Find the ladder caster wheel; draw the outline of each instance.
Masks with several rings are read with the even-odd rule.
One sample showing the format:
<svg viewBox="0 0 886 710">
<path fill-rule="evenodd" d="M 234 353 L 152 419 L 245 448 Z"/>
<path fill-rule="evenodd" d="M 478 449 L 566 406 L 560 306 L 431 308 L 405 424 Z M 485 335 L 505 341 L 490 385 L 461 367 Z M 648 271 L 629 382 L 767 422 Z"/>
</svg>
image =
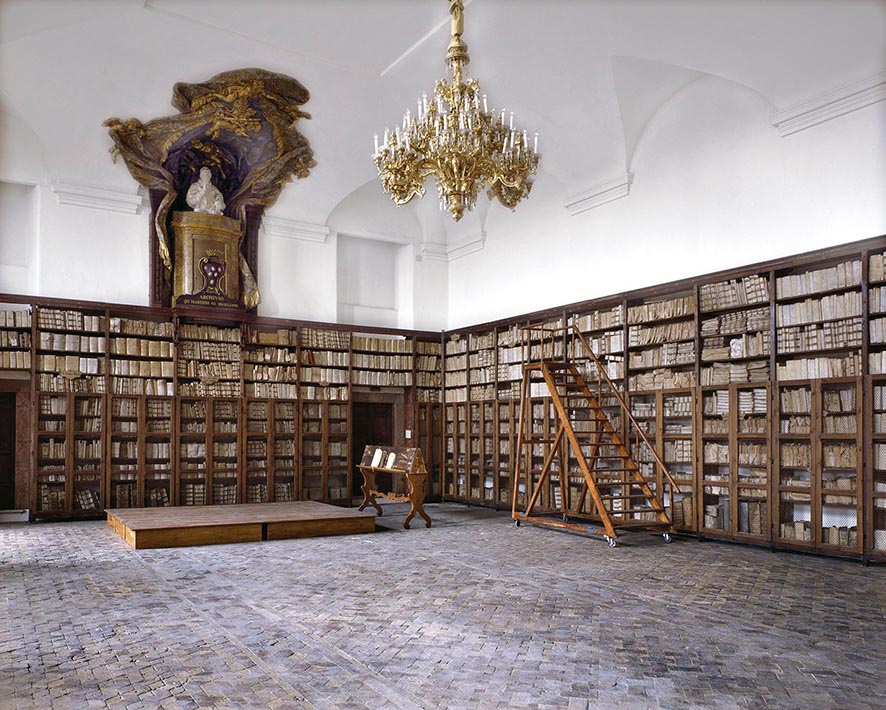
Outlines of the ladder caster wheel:
<svg viewBox="0 0 886 710">
<path fill-rule="evenodd" d="M 666 532 L 663 534 L 663 538 L 665 542 L 666 543 L 670 543 L 672 542 L 672 538 L 670 533 Z"/>
<path fill-rule="evenodd" d="M 517 528 L 519 528 L 521 524 L 521 521 L 518 519 L 517 518 L 514 522 L 514 526 Z"/>
<path fill-rule="evenodd" d="M 607 541 L 610 548 L 615 548 L 617 544 L 617 542 L 615 538 L 607 536 L 605 536 L 606 541 Z"/>
</svg>

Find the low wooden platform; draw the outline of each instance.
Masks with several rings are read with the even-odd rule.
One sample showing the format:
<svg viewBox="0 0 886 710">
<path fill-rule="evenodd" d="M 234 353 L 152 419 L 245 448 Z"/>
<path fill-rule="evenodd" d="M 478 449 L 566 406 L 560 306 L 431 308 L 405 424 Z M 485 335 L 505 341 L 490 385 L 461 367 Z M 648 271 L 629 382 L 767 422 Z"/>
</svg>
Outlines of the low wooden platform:
<svg viewBox="0 0 886 710">
<path fill-rule="evenodd" d="M 375 531 L 375 514 L 311 501 L 278 503 L 129 509 L 110 509 L 106 511 L 108 526 L 135 549 L 144 549 L 259 541 L 321 536 L 369 533 Z"/>
</svg>

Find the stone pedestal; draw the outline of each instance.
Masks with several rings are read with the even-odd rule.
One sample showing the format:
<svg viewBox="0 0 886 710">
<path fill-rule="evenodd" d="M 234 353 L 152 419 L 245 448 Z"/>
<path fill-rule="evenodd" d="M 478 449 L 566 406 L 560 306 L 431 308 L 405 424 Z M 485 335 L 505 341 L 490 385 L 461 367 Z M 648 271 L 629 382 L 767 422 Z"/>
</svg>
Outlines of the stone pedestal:
<svg viewBox="0 0 886 710">
<path fill-rule="evenodd" d="M 241 231 L 239 222 L 223 216 L 197 212 L 174 212 L 171 222 L 175 245 L 174 270 L 173 305 L 190 305 L 232 308 L 240 308 L 239 247 Z"/>
</svg>

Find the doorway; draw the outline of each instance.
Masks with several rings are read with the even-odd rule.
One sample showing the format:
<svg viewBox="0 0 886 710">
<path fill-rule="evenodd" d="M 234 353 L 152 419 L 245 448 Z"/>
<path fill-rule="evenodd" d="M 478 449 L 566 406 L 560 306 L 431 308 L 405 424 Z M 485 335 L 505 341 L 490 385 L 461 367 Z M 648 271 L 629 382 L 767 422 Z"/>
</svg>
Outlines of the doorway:
<svg viewBox="0 0 886 710">
<path fill-rule="evenodd" d="M 16 412 L 14 392 L 0 393 L 0 510 L 11 510 L 15 508 L 15 426 Z"/>
<path fill-rule="evenodd" d="M 393 446 L 394 418 L 394 404 L 390 403 L 364 402 L 353 401 L 352 406 L 352 461 L 353 465 L 352 486 L 352 496 L 361 496 L 362 475 L 356 467 L 362 459 L 363 452 L 366 445 L 375 444 Z"/>
</svg>

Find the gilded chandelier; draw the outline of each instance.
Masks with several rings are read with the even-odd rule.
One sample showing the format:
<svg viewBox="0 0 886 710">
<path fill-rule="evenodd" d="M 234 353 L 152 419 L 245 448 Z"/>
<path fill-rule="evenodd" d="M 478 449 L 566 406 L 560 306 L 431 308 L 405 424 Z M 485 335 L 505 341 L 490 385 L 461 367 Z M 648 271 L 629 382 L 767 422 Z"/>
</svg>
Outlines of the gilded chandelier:
<svg viewBox="0 0 886 710">
<path fill-rule="evenodd" d="M 519 201 L 528 196 L 533 183 L 530 176 L 536 173 L 539 157 L 537 152 L 538 134 L 534 134 L 532 147 L 527 132 L 515 129 L 513 113 L 490 111 L 476 79 L 463 80 L 462 69 L 469 61 L 467 47 L 463 40 L 463 0 L 449 0 L 452 32 L 447 58 L 452 74 L 452 80 L 438 79 L 432 99 L 424 93 L 417 103 L 415 115 L 407 110 L 401 124 L 392 131 L 386 129 L 381 145 L 376 134 L 373 158 L 384 189 L 397 204 L 406 204 L 415 196 L 424 196 L 424 179 L 433 174 L 440 197 L 440 208 L 448 210 L 457 222 L 465 211 L 474 208 L 481 185 L 485 182 L 489 184 L 488 197 L 495 197 L 505 206 L 513 210 Z"/>
</svg>

